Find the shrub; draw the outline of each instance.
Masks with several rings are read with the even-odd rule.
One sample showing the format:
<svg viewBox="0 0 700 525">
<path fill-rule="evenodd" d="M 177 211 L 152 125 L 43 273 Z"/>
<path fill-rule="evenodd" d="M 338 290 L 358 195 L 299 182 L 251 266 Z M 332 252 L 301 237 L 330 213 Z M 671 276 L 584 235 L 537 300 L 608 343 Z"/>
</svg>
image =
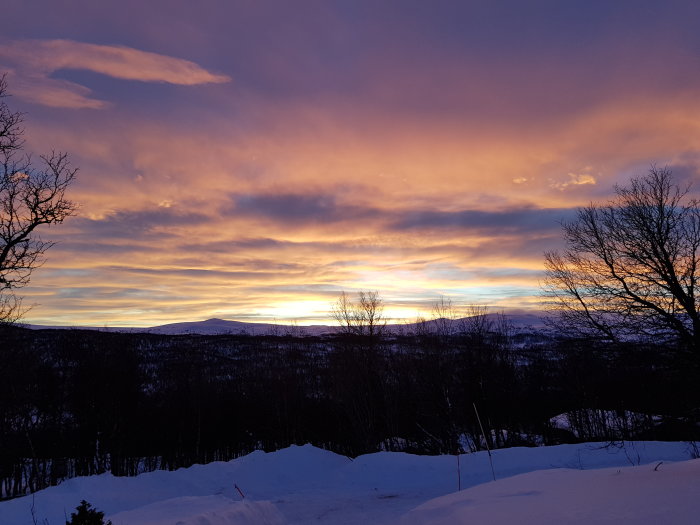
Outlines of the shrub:
<svg viewBox="0 0 700 525">
<path fill-rule="evenodd" d="M 112 525 L 111 521 L 104 522 L 104 512 L 99 511 L 94 508 L 87 501 L 82 500 L 80 504 L 76 509 L 76 512 L 71 513 L 71 517 L 70 521 L 66 521 L 66 525 Z"/>
</svg>

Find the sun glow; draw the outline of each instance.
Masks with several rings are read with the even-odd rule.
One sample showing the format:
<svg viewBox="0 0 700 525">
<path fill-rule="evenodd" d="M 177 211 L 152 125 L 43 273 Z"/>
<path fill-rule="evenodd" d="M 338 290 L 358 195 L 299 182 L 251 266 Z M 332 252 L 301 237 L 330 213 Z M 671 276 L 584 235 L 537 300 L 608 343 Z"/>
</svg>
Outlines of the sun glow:
<svg viewBox="0 0 700 525">
<path fill-rule="evenodd" d="M 262 307 L 257 310 L 257 314 L 261 322 L 273 322 L 283 324 L 287 324 L 293 322 L 299 325 L 328 324 L 333 324 L 331 313 L 332 301 L 312 300 L 287 301 L 283 301 L 268 307 Z"/>
</svg>

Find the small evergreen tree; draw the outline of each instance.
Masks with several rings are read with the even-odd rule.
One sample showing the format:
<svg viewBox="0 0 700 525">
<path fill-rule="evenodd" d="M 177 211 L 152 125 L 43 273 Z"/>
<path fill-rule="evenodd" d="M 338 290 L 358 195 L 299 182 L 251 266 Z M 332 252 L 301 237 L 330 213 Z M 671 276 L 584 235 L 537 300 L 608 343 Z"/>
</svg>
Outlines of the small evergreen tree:
<svg viewBox="0 0 700 525">
<path fill-rule="evenodd" d="M 94 508 L 87 501 L 82 500 L 80 504 L 76 509 L 77 512 L 72 512 L 70 521 L 66 521 L 66 525 L 112 525 L 111 521 L 104 522 L 104 512 L 99 511 Z"/>
</svg>

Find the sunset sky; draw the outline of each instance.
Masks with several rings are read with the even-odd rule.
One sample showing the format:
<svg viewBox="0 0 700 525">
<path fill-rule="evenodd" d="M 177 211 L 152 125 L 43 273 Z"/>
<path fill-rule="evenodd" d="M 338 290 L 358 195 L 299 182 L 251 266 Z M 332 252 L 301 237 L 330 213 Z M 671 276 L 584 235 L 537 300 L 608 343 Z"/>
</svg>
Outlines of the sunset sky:
<svg viewBox="0 0 700 525">
<path fill-rule="evenodd" d="M 26 322 L 58 325 L 143 326 L 216 317 L 245 321 L 328 322 L 328 310 L 341 291 L 378 290 L 386 302 L 388 317 L 414 318 L 443 295 L 458 304 L 490 305 L 494 308 L 538 308 L 544 251 L 561 247 L 560 221 L 573 217 L 577 206 L 610 198 L 614 185 L 646 172 L 652 164 L 670 167 L 681 182 L 697 180 L 700 170 L 700 3 L 692 1 L 230 1 L 63 1 L 5 0 L 0 15 L 0 72 L 7 71 L 11 108 L 25 112 L 27 149 L 37 154 L 53 150 L 67 151 L 80 173 L 68 196 L 81 205 L 77 216 L 40 234 L 58 242 L 22 294 L 32 307 Z"/>
</svg>

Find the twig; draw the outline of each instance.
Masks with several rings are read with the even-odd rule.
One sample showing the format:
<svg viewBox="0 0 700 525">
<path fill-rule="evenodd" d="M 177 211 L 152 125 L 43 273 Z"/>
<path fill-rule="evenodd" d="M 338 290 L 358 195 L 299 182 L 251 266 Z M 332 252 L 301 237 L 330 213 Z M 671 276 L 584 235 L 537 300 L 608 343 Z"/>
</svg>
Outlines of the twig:
<svg viewBox="0 0 700 525">
<path fill-rule="evenodd" d="M 35 495 L 36 494 L 32 493 L 32 500 L 30 508 L 32 519 L 34 525 L 37 525 L 37 522 L 35 508 Z"/>
<path fill-rule="evenodd" d="M 460 459 L 460 455 L 458 451 L 457 454 L 457 467 L 458 487 L 458 491 L 461 491 L 461 478 Z"/>
<path fill-rule="evenodd" d="M 493 480 L 496 481 L 495 471 L 493 466 L 492 455 L 490 449 L 480 417 L 475 403 L 472 403 L 476 414 L 477 420 L 481 429 L 482 434 L 487 450 L 490 464 L 492 473 Z"/>
</svg>

